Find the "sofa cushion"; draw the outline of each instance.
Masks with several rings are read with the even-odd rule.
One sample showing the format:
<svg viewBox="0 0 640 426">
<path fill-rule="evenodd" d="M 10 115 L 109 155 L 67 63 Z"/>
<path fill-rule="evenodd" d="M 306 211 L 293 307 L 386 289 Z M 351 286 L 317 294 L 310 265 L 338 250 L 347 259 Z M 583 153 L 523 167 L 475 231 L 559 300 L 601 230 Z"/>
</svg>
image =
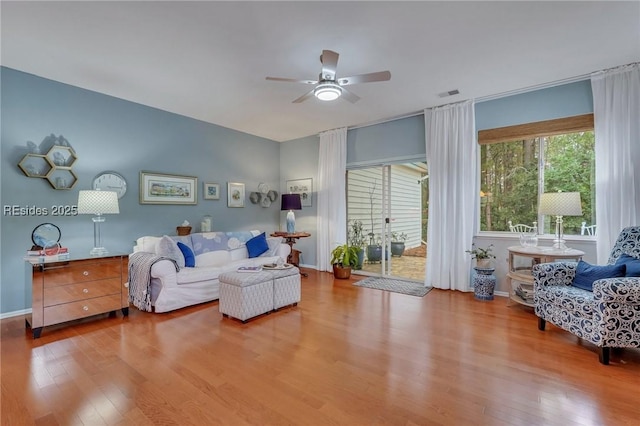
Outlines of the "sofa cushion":
<svg viewBox="0 0 640 426">
<path fill-rule="evenodd" d="M 231 260 L 230 252 L 225 250 L 219 250 L 217 251 L 208 252 L 200 254 L 195 257 L 195 261 L 196 267 L 219 267 L 228 264 Z"/>
<path fill-rule="evenodd" d="M 584 261 L 580 260 L 576 268 L 576 273 L 573 281 L 572 286 L 583 289 L 588 291 L 592 291 L 593 282 L 600 279 L 610 278 L 623 277 L 625 273 L 625 265 L 623 264 L 606 265 L 604 266 L 592 265 Z"/>
<path fill-rule="evenodd" d="M 178 247 L 182 253 L 183 254 L 185 263 L 185 267 L 194 267 L 196 266 L 195 261 L 195 257 L 193 251 L 188 246 L 181 242 L 177 242 Z"/>
<path fill-rule="evenodd" d="M 266 239 L 266 234 L 263 232 L 257 236 L 247 241 L 246 244 L 247 249 L 249 258 L 254 258 L 260 256 L 260 255 L 269 251 L 269 246 Z"/>
<path fill-rule="evenodd" d="M 227 270 L 226 268 L 218 267 L 197 267 L 195 268 L 186 268 L 182 269 L 178 272 L 176 276 L 176 280 L 178 285 L 187 285 L 193 283 L 200 283 L 203 281 L 213 281 L 217 279 L 219 274 Z"/>
<path fill-rule="evenodd" d="M 156 249 L 155 253 L 159 256 L 167 257 L 174 260 L 177 264 L 179 268 L 185 268 L 185 259 L 183 255 L 176 242 L 170 237 L 165 235 L 160 239 L 156 245 Z"/>
<path fill-rule="evenodd" d="M 618 259 L 615 264 L 617 265 L 624 264 L 625 266 L 625 277 L 640 277 L 640 259 L 635 258 L 626 254 L 622 254 Z"/>
</svg>

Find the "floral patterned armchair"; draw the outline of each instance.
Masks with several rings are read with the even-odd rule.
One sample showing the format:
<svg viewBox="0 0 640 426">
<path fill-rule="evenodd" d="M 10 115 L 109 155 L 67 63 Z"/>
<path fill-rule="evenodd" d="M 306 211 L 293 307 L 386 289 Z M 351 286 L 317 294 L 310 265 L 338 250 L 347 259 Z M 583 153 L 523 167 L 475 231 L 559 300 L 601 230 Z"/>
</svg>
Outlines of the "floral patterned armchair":
<svg viewBox="0 0 640 426">
<path fill-rule="evenodd" d="M 610 348 L 631 347 L 640 347 L 640 277 L 598 279 L 593 284 L 593 292 L 571 286 L 576 272 L 577 262 L 536 264 L 533 269 L 535 313 L 538 317 L 538 329 L 544 330 L 547 321 L 599 347 L 599 359 L 602 364 L 609 364 Z M 619 257 L 625 254 L 640 260 L 640 227 L 629 227 L 622 230 L 614 246 L 608 261 L 609 266 L 615 264 Z"/>
</svg>

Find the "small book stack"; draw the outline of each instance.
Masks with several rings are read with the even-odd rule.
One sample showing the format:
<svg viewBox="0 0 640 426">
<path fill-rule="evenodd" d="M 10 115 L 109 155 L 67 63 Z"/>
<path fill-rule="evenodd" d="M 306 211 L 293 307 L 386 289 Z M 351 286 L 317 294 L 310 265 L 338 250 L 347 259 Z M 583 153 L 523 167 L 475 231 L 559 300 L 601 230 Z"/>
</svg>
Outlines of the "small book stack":
<svg viewBox="0 0 640 426">
<path fill-rule="evenodd" d="M 53 248 L 47 249 L 27 250 L 27 255 L 25 259 L 32 263 L 41 263 L 61 261 L 70 259 L 70 254 L 68 248 L 64 247 L 57 247 Z"/>
<path fill-rule="evenodd" d="M 262 266 L 242 266 L 237 268 L 237 272 L 248 273 L 253 273 L 262 271 Z"/>
<path fill-rule="evenodd" d="M 524 284 L 522 283 L 518 285 L 518 286 L 515 290 L 515 294 L 527 303 L 532 304 L 534 303 L 533 285 L 529 284 Z"/>
</svg>

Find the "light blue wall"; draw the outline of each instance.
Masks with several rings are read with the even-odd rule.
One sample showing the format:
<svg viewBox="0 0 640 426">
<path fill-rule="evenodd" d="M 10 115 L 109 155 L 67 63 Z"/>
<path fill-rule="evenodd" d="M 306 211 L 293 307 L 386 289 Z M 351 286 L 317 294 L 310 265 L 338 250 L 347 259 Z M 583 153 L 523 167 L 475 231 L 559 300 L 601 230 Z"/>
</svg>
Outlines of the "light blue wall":
<svg viewBox="0 0 640 426">
<path fill-rule="evenodd" d="M 111 251 L 130 252 L 135 239 L 144 235 L 175 234 L 175 227 L 186 219 L 198 229 L 202 216 L 212 215 L 214 230 L 278 229 L 280 217 L 279 200 L 266 209 L 252 204 L 246 199 L 244 208 L 227 208 L 226 185 L 228 181 L 246 183 L 247 196 L 262 181 L 276 189 L 280 184 L 280 144 L 273 141 L 49 80 L 2 67 L 0 71 L 1 128 L 0 173 L 2 206 L 12 205 L 45 207 L 50 210 L 52 205 L 75 205 L 79 189 L 89 189 L 94 175 L 105 170 L 115 170 L 126 178 L 129 190 L 120 201 L 120 215 L 108 215 L 103 227 L 103 243 Z M 88 252 L 93 245 L 93 227 L 90 216 L 61 217 L 9 216 L 3 214 L 0 218 L 1 255 L 0 314 L 31 308 L 31 299 L 24 286 L 23 254 L 31 245 L 31 233 L 36 224 L 52 222 L 61 228 L 63 244 L 75 253 Z M 64 136 L 76 151 L 78 159 L 73 169 L 80 179 L 72 190 L 55 190 L 43 179 L 25 177 L 17 165 L 27 152 L 27 141 L 38 144 L 51 133 Z M 143 170 L 198 177 L 198 204 L 193 206 L 161 205 L 141 205 L 138 200 L 139 173 Z M 216 182 L 221 184 L 221 199 L 214 201 L 201 199 L 202 182 Z"/>
<path fill-rule="evenodd" d="M 301 264 L 316 267 L 317 263 L 316 237 L 317 233 L 317 192 L 319 137 L 315 135 L 282 143 L 280 153 L 281 175 L 280 189 L 285 192 L 286 186 L 286 181 L 299 179 L 312 178 L 313 190 L 311 207 L 304 207 L 299 211 L 295 211 L 296 223 L 296 230 L 310 233 L 311 237 L 298 240 L 294 247 L 302 252 Z M 286 230 L 285 222 L 286 212 L 280 212 L 280 230 Z"/>
<path fill-rule="evenodd" d="M 585 80 L 567 84 L 483 102 L 476 102 L 475 109 L 476 130 L 482 130 L 567 117 L 585 114 L 593 112 L 593 101 L 590 80 Z"/>
<path fill-rule="evenodd" d="M 425 139 L 424 116 L 420 115 L 386 122 L 374 125 L 349 130 L 347 136 L 347 166 L 356 166 L 378 164 L 383 160 L 396 162 L 405 160 L 425 157 Z"/>
</svg>

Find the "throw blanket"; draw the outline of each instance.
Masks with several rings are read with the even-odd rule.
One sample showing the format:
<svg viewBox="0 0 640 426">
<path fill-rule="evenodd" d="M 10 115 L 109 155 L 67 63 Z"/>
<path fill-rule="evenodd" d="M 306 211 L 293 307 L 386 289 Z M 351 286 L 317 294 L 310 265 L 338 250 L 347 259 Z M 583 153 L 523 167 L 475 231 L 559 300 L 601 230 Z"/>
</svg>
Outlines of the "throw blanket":
<svg viewBox="0 0 640 426">
<path fill-rule="evenodd" d="M 161 256 L 146 252 L 137 252 L 130 255 L 129 262 L 129 302 L 142 311 L 152 312 L 151 293 L 151 275 L 150 277 L 151 267 L 157 262 L 163 260 L 168 260 L 174 263 L 177 272 L 179 268 L 176 261 L 170 258 Z"/>
</svg>

